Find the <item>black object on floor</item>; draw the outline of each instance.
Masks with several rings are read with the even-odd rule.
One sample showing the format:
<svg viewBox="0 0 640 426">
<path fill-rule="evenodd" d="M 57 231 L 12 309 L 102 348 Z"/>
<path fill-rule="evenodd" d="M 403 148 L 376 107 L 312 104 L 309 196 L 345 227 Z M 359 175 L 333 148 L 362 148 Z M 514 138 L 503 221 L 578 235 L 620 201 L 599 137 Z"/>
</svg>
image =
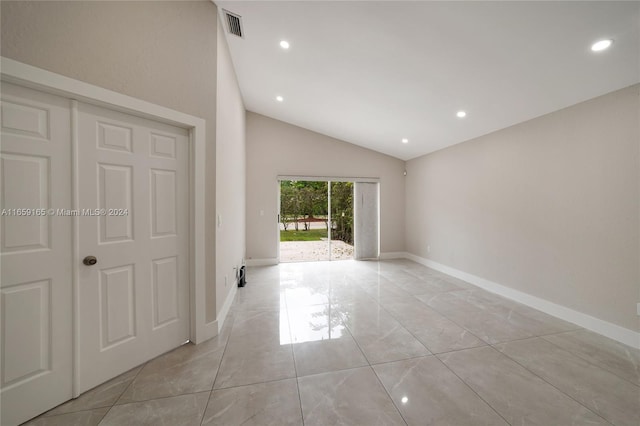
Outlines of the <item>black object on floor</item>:
<svg viewBox="0 0 640 426">
<path fill-rule="evenodd" d="M 242 266 L 241 267 L 239 272 L 238 285 L 240 287 L 244 287 L 246 284 L 246 266 L 244 265 Z"/>
</svg>

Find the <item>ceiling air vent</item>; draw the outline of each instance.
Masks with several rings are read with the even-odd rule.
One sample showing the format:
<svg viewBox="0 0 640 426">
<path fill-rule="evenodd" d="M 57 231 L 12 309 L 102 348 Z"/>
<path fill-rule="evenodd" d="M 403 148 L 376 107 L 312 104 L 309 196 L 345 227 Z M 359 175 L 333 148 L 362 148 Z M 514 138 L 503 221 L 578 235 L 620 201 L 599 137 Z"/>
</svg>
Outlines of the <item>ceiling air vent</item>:
<svg viewBox="0 0 640 426">
<path fill-rule="evenodd" d="M 227 24 L 227 28 L 229 33 L 233 34 L 240 37 L 243 37 L 243 33 L 242 26 L 241 16 L 237 15 L 226 10 L 223 10 Z"/>
</svg>

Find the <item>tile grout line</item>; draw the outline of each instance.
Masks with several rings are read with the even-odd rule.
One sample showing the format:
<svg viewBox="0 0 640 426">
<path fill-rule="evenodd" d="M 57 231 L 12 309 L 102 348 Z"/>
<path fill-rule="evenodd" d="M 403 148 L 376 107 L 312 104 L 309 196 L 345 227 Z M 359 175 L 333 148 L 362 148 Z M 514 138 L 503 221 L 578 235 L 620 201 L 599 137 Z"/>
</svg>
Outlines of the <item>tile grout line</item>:
<svg viewBox="0 0 640 426">
<path fill-rule="evenodd" d="M 194 395 L 203 393 L 211 391 L 205 389 L 205 390 L 182 393 L 174 395 L 169 395 L 161 396 L 156 398 L 152 398 L 140 400 L 126 402 L 121 404 L 114 405 L 110 408 L 112 408 L 134 404 L 144 403 L 152 401 L 169 399 L 189 395 Z M 105 408 L 107 407 L 102 407 Z"/>
<path fill-rule="evenodd" d="M 607 419 L 582 403 L 553 384 L 548 381 L 543 377 L 539 375 L 507 354 L 501 351 L 492 345 L 490 346 L 500 354 L 503 355 L 514 362 L 521 367 L 552 387 L 578 404 L 606 422 L 613 426 L 616 426 Z"/>
<path fill-rule="evenodd" d="M 420 342 L 427 350 L 430 354 L 419 356 L 411 357 L 407 359 L 413 359 L 429 356 L 435 356 L 456 377 L 480 399 L 492 409 L 495 413 L 509 424 L 503 416 L 490 404 L 485 400 L 463 379 L 444 363 L 440 357 L 460 351 L 478 349 L 487 346 L 514 362 L 521 367 L 564 395 L 568 397 L 589 412 L 602 419 L 609 425 L 611 422 L 554 385 L 505 353 L 498 350 L 496 346 L 530 339 L 539 338 L 558 347 L 561 350 L 579 358 L 589 364 L 594 366 L 600 370 L 605 371 L 637 387 L 638 385 L 622 377 L 605 367 L 601 366 L 590 360 L 585 358 L 582 354 L 564 348 L 557 344 L 546 339 L 545 337 L 577 332 L 583 329 L 579 327 L 575 329 L 557 331 L 549 333 L 542 332 L 534 333 L 530 336 L 491 343 L 481 338 L 449 317 L 436 308 L 431 306 L 403 288 L 394 283 L 394 281 L 383 276 L 387 281 L 396 286 L 404 293 L 416 299 L 430 309 L 444 318 L 467 332 L 471 335 L 479 339 L 485 345 L 456 349 L 449 351 L 434 353 L 425 344 L 415 337 L 415 335 L 384 306 L 353 280 L 348 284 L 351 284 L 360 291 L 364 292 L 363 296 L 373 299 L 374 303 L 394 320 L 409 332 L 412 337 Z M 346 329 L 351 335 L 358 348 L 363 355 L 369 367 L 374 371 L 379 383 L 381 383 L 387 394 L 391 399 L 398 412 L 399 409 L 382 383 L 378 375 L 373 367 L 377 365 L 392 363 L 406 360 L 406 359 L 389 361 L 373 364 L 364 353 L 358 341 L 353 336 L 349 327 L 344 322 L 342 315 L 340 315 Z M 518 311 L 516 307 L 510 310 L 524 316 L 528 320 L 534 321 L 541 326 L 546 326 L 547 322 L 544 318 L 540 319 L 536 318 L 535 315 L 531 316 Z M 298 376 L 296 359 L 292 344 L 291 348 L 294 364 L 294 369 L 296 377 L 296 381 L 301 410 L 302 412 L 302 407 L 299 382 L 301 377 Z M 287 311 L 287 318 L 290 336 L 292 327 L 289 312 L 288 302 L 285 297 L 285 304 Z M 364 368 L 361 366 L 339 370 L 335 370 L 309 375 L 310 376 L 354 369 Z M 503 317 L 500 314 L 489 312 L 488 313 L 500 319 Z M 493 306 L 491 300 L 487 300 L 484 306 L 488 307 Z M 509 309 L 509 306 L 504 306 L 498 303 L 497 307 L 501 309 Z M 517 329 L 527 331 L 522 327 L 517 325 Z M 501 299 L 510 300 L 501 296 L 497 296 Z M 449 293 L 454 290 L 437 293 Z M 400 412 L 400 414 L 406 424 L 407 422 Z M 459 291 L 469 291 L 462 288 Z M 328 303 L 333 303 L 330 297 Z M 423 279 L 416 276 L 416 279 L 421 280 Z M 414 275 L 409 272 L 404 271 L 410 275 Z M 332 280 L 328 277 L 330 284 Z M 376 272 L 379 276 L 381 272 Z M 528 327 L 534 329 L 533 327 Z"/>
<path fill-rule="evenodd" d="M 353 339 L 356 345 L 365 358 L 368 364 L 368 368 L 372 371 L 378 382 L 389 398 L 396 411 L 400 416 L 406 426 L 409 426 L 406 420 L 393 400 L 393 399 L 379 378 L 371 362 L 362 349 L 360 345 L 355 337 L 349 327 L 344 320 L 344 318 L 341 318 L 344 325 Z M 364 367 L 354 367 L 357 368 L 365 368 Z"/>
<path fill-rule="evenodd" d="M 340 313 L 339 313 L 342 322 L 344 326 L 347 330 L 353 339 L 354 342 L 358 348 L 361 353 L 364 357 L 366 361 L 368 366 L 371 367 L 371 362 L 367 356 L 362 349 L 362 348 L 356 338 L 352 331 Z"/>
<path fill-rule="evenodd" d="M 430 349 L 428 348 L 426 344 L 424 344 L 421 340 L 416 337 L 414 333 L 409 330 L 407 326 L 406 326 L 395 316 L 386 308 L 381 304 L 378 301 L 378 304 L 383 311 L 385 312 L 393 319 L 404 329 L 421 345 L 426 349 L 429 354 L 429 355 L 433 355 L 435 353 Z"/>
<path fill-rule="evenodd" d="M 227 348 L 235 322 L 235 318 L 233 318 L 229 331 L 229 335 L 226 340 L 222 355 L 219 362 L 217 371 L 211 386 L 210 393 L 201 416 L 200 425 L 203 424 L 207 409 L 210 402 L 213 396 L 215 383 L 219 374 L 221 365 L 222 365 L 222 361 L 226 352 Z M 231 309 L 235 303 L 235 299 L 230 308 Z"/>
<path fill-rule="evenodd" d="M 373 367 L 373 366 L 368 367 L 372 370 L 379 384 L 380 384 L 392 403 L 398 413 L 406 425 L 408 426 L 408 422 L 403 415 L 400 409 L 396 404 L 389 392 Z"/>
<path fill-rule="evenodd" d="M 524 338 L 522 339 L 537 337 L 547 336 L 565 333 L 584 329 L 584 328 L 569 322 L 543 312 L 535 308 L 528 307 L 528 306 L 500 295 L 492 293 L 480 287 L 474 286 L 474 288 L 470 289 L 451 290 L 443 293 L 448 293 L 454 291 L 469 291 L 473 292 L 475 291 L 486 292 L 498 298 L 500 302 L 504 301 L 518 305 L 520 305 L 553 318 L 575 325 L 576 328 L 548 333 L 534 333 L 533 336 Z M 521 315 L 529 320 L 535 321 L 543 324 L 543 320 L 532 317 L 526 313 L 520 312 L 517 311 L 518 306 L 516 306 L 510 311 L 515 311 L 520 315 Z M 427 304 L 430 307 L 453 322 L 448 316 Z M 500 307 L 509 309 L 509 306 L 505 305 L 499 305 Z M 472 286 L 474 285 L 462 280 L 460 280 Z M 459 327 L 466 328 L 456 323 Z M 499 316 L 491 313 L 490 314 L 497 316 L 499 319 Z M 418 294 L 413 296 L 417 298 Z M 451 275 L 444 274 L 448 277 Z M 418 299 L 425 304 L 422 300 Z M 492 343 L 487 342 L 488 344 Z"/>
<path fill-rule="evenodd" d="M 225 391 L 240 388 L 252 386 L 257 385 L 261 385 L 280 382 L 294 379 L 297 377 L 286 377 L 284 378 L 280 378 L 276 379 L 257 382 L 231 386 L 222 388 L 214 389 L 211 391 L 214 392 Z M 197 393 L 207 392 L 206 391 L 202 391 L 200 392 L 194 392 Z M 301 376 L 304 377 L 309 377 L 307 376 Z"/>
<path fill-rule="evenodd" d="M 105 418 L 109 412 L 110 412 L 112 407 L 110 407 L 104 414 L 100 419 L 97 424 L 99 426 Z"/>
<path fill-rule="evenodd" d="M 425 355 L 422 355 L 399 359 L 395 360 L 385 361 L 377 363 L 372 364 L 370 365 L 371 367 L 387 365 L 388 364 L 399 362 L 414 360 L 422 358 L 427 358 L 434 357 L 437 355 L 435 354 L 429 354 Z"/>
<path fill-rule="evenodd" d="M 465 327 L 462 326 L 435 308 L 430 306 L 411 293 L 410 295 L 436 312 L 476 337 L 501 354 L 503 354 L 534 375 L 550 385 L 554 388 L 594 414 L 611 424 L 609 421 L 582 404 L 564 392 L 542 378 L 510 357 L 506 354 L 504 354 L 495 347 L 496 344 L 502 344 L 514 341 L 526 340 L 534 338 L 540 338 L 544 335 L 539 336 L 535 335 L 519 339 L 515 339 L 504 342 L 498 342 L 493 344 L 477 336 Z M 509 423 L 495 408 L 481 397 L 473 388 L 442 361 L 438 356 L 440 354 L 433 354 L 441 363 L 455 375 L 484 402 L 495 412 L 509 424 Z M 441 354 L 446 354 L 456 352 L 460 350 L 447 351 Z M 552 333 L 550 335 L 573 331 L 576 331 L 574 330 Z M 464 348 L 459 350 L 472 349 L 475 348 Z M 394 317 L 399 323 L 401 323 L 398 319 Z M 381 304 L 380 306 L 387 311 Z M 388 312 L 392 317 L 394 315 Z M 527 318 L 532 319 L 528 315 Z"/>
<path fill-rule="evenodd" d="M 509 425 L 512 426 L 512 424 L 494 407 L 487 401 L 468 383 L 461 377 L 439 357 L 436 355 L 435 357 L 453 374 L 482 401 L 501 418 Z M 475 348 L 469 348 L 472 349 L 477 349 Z"/>
<path fill-rule="evenodd" d="M 302 407 L 301 397 L 300 393 L 299 378 L 297 377 L 295 378 L 296 382 L 296 387 L 298 395 L 300 411 L 301 421 L 302 419 L 302 425 L 304 426 L 305 423 L 304 418 L 304 413 Z"/>
<path fill-rule="evenodd" d="M 99 421 L 100 423 L 108 412 L 111 407 L 107 405 L 108 406 L 89 408 L 75 411 L 44 416 L 44 413 L 28 420 L 20 425 L 27 425 L 39 419 L 49 419 L 58 417 L 71 415 L 81 413 L 89 412 L 93 412 L 97 410 L 106 409 L 105 414 L 103 414 Z"/>
<path fill-rule="evenodd" d="M 289 336 L 292 358 L 294 366 L 294 370 L 296 385 L 297 392 L 298 396 L 299 406 L 302 424 L 304 426 L 304 413 L 302 407 L 299 382 L 297 369 L 295 352 L 293 349 L 293 335 L 291 331 L 291 317 L 289 313 L 288 299 L 285 291 L 282 296 L 284 299 L 285 307 L 287 315 L 287 324 L 289 332 Z"/>
<path fill-rule="evenodd" d="M 514 339 L 503 342 L 499 342 L 493 343 L 487 342 L 477 336 L 480 340 L 484 341 L 488 346 L 493 348 L 499 353 L 504 355 L 515 362 L 526 370 L 538 377 L 545 382 L 580 405 L 588 410 L 608 423 L 612 424 L 610 421 L 592 410 L 588 407 L 578 401 L 540 376 L 536 374 L 520 363 L 511 357 L 507 354 L 502 352 L 494 346 L 500 344 L 505 344 L 518 341 L 527 340 L 535 338 L 544 338 L 545 336 L 549 336 L 572 332 L 582 329 L 581 327 L 576 330 L 566 330 L 552 333 L 544 334 L 535 334 L 529 337 Z M 473 334 L 471 331 L 457 323 L 443 313 L 436 309 L 425 303 L 425 305 L 430 307 L 443 316 L 453 322 L 457 325 Z M 532 320 L 540 321 L 521 313 L 525 317 Z M 469 388 L 473 390 L 468 383 L 458 376 Z M 424 303 L 423 301 L 413 295 L 416 299 Z M 455 350 L 453 351 L 445 352 L 444 354 L 455 352 Z M 442 362 L 439 357 L 436 356 L 439 354 L 433 354 Z M 606 370 L 603 368 L 596 365 L 595 366 L 604 370 Z M 557 345 L 554 345 L 563 350 L 564 349 Z M 453 373 L 457 375 L 457 374 L 447 366 Z M 577 356 L 582 359 L 584 359 L 576 354 L 573 355 Z M 493 409 L 497 412 L 491 405 L 487 403 Z M 573 353 L 566 350 L 564 350 L 569 353 Z M 584 360 L 591 364 L 593 364 L 586 360 Z M 543 339 L 547 342 L 549 340 Z M 480 395 L 476 393 L 481 399 Z M 472 348 L 466 348 L 469 349 L 474 349 Z M 445 366 L 447 365 L 443 363 Z"/>
<path fill-rule="evenodd" d="M 412 295 L 417 299 L 443 316 L 453 322 L 457 325 L 473 334 L 471 331 L 456 322 L 442 312 L 436 308 L 429 305 L 417 297 L 419 295 Z M 484 291 L 493 294 L 481 288 L 474 286 L 475 288 L 469 289 L 460 288 L 459 290 L 453 290 L 441 292 L 437 292 L 436 294 L 443 293 L 447 293 L 461 291 L 468 291 L 472 292 L 477 291 Z M 516 311 L 519 315 L 521 315 L 529 320 L 530 320 L 542 323 L 542 321 L 532 317 L 526 314 L 527 313 L 518 312 L 514 309 L 510 309 L 508 306 L 502 305 L 497 306 L 508 309 L 511 311 Z M 519 303 L 511 300 L 500 295 L 494 295 L 501 301 L 505 301 L 515 303 L 519 305 L 526 306 Z M 560 332 L 548 333 L 549 335 L 559 333 L 570 331 L 575 331 L 573 330 L 565 330 Z M 501 319 L 499 315 L 491 312 L 487 312 L 491 315 Z M 534 332 L 533 335 L 525 338 L 537 337 L 540 335 Z M 488 344 L 492 344 L 490 342 L 486 342 L 484 339 L 480 339 Z M 463 280 L 459 280 L 467 283 L 465 284 L 473 285 Z M 530 308 L 539 312 L 544 313 L 534 308 Z M 448 277 L 452 277 L 450 275 L 444 274 Z M 491 305 L 489 302 L 489 306 L 495 306 Z M 446 279 L 442 279 L 446 282 Z M 557 318 L 552 316 L 550 317 Z M 481 337 L 475 336 L 479 338 Z"/>
<path fill-rule="evenodd" d="M 443 312 L 419 299 L 415 297 L 420 301 L 433 310 L 466 331 L 480 340 L 485 343 L 485 346 L 490 346 L 496 344 L 505 343 L 515 341 L 524 340 L 539 337 L 542 337 L 534 333 L 528 336 L 522 337 L 513 338 L 506 340 L 492 343 L 486 339 L 482 338 L 470 330 L 466 327 L 460 324 Z M 496 318 L 503 320 L 500 316 L 490 312 L 483 310 L 483 311 Z M 454 350 L 450 351 L 444 352 L 441 353 L 446 353 L 456 351 Z M 567 331 L 562 331 L 556 334 L 566 332 Z M 550 336 L 557 333 L 550 333 Z M 527 331 L 519 327 L 517 328 Z M 527 319 L 533 319 L 528 317 L 527 317 Z M 462 348 L 465 349 L 471 349 L 469 348 Z"/>
<path fill-rule="evenodd" d="M 490 343 L 483 339 L 467 328 L 463 326 L 436 308 L 429 305 L 425 302 L 418 298 L 417 295 L 410 295 L 415 299 L 426 306 L 427 308 L 431 309 L 435 312 L 440 315 L 444 318 L 467 332 L 482 342 L 486 345 L 490 345 Z M 450 293 L 448 292 L 442 292 L 445 293 Z M 462 349 L 467 349 L 466 347 Z"/>
<path fill-rule="evenodd" d="M 130 382 L 125 388 L 123 391 L 114 402 L 105 413 L 102 417 L 98 423 L 98 425 L 100 425 L 115 406 L 120 399 L 132 385 L 149 361 L 142 363 L 139 370 L 135 375 Z"/>
<path fill-rule="evenodd" d="M 546 335 L 538 337 L 562 350 L 571 354 L 577 357 L 591 365 L 609 373 L 628 383 L 629 383 L 636 387 L 640 388 L 639 384 L 633 382 L 604 366 L 599 365 L 593 361 L 588 359 L 581 354 L 575 352 L 565 348 L 553 342 L 544 338 L 551 335 Z M 580 330 L 575 330 L 566 333 L 574 332 Z"/>
<path fill-rule="evenodd" d="M 347 324 L 343 321 L 345 326 L 351 335 L 356 345 L 363 355 L 368 364 L 368 368 L 372 371 L 378 382 L 389 398 L 391 402 L 405 424 L 405 425 L 409 426 L 406 420 L 393 400 L 393 399 L 379 378 L 373 366 L 368 358 L 364 353 L 356 339 L 353 335 Z M 352 369 L 359 368 L 365 368 L 366 366 L 361 367 L 356 367 Z M 392 362 L 394 361 L 389 361 Z"/>
</svg>

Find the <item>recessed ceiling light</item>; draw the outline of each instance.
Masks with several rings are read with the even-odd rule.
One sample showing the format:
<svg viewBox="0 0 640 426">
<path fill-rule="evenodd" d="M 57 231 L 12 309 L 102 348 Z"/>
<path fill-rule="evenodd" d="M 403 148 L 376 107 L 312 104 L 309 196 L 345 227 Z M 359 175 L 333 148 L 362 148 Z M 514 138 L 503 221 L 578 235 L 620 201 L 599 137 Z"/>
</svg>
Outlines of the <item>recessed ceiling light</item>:
<svg viewBox="0 0 640 426">
<path fill-rule="evenodd" d="M 408 397 L 406 396 L 404 396 L 401 398 L 401 402 L 404 404 L 406 404 L 408 401 Z"/>
<path fill-rule="evenodd" d="M 282 40 L 281 42 L 280 40 L 280 47 L 284 49 L 289 49 L 290 45 L 286 40 Z"/>
<path fill-rule="evenodd" d="M 456 115 L 458 118 L 462 118 L 466 117 L 467 113 L 466 112 L 461 110 L 456 113 Z"/>
<path fill-rule="evenodd" d="M 276 100 L 279 102 L 283 102 L 284 98 L 281 96 L 276 96 Z"/>
<path fill-rule="evenodd" d="M 403 144 L 406 144 L 410 141 L 406 138 L 404 138 L 401 140 Z"/>
<path fill-rule="evenodd" d="M 609 39 L 605 39 L 596 42 L 591 46 L 591 50 L 595 52 L 597 52 L 602 51 L 607 49 L 612 45 L 613 41 L 613 40 Z"/>
</svg>

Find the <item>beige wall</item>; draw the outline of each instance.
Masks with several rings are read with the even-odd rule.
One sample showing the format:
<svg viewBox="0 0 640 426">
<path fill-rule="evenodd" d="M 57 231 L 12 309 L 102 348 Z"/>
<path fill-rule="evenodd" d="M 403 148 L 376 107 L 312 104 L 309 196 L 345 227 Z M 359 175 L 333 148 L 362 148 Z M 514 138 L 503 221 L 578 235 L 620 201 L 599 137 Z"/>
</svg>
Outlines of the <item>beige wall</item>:
<svg viewBox="0 0 640 426">
<path fill-rule="evenodd" d="M 1 1 L 1 54 L 6 57 L 183 112 L 206 119 L 207 144 L 206 155 L 207 174 L 206 213 L 208 224 L 206 230 L 206 258 L 215 259 L 216 118 L 217 28 L 218 21 L 216 6 L 209 1 L 195 2 L 146 1 L 142 2 L 13 2 Z M 207 262 L 207 319 L 216 318 L 215 287 L 215 261 Z"/>
<path fill-rule="evenodd" d="M 220 225 L 216 232 L 216 290 L 217 312 L 219 313 L 235 281 L 235 267 L 241 267 L 245 253 L 245 160 L 245 109 L 221 22 L 218 26 L 217 106 L 216 165 L 216 210 L 221 219 Z M 225 287 L 225 275 L 228 279 Z"/>
<path fill-rule="evenodd" d="M 542 298 L 633 330 L 639 330 L 635 304 L 640 300 L 640 240 L 639 89 L 636 85 L 408 162 L 406 222 L 407 249 L 411 253 Z"/>
<path fill-rule="evenodd" d="M 277 228 L 278 192 L 277 175 L 289 175 L 341 177 L 380 177 L 380 252 L 404 251 L 404 161 L 270 118 L 255 113 L 247 112 L 247 227 L 247 259 L 275 259 L 277 255 L 278 233 Z M 260 215 L 261 209 L 265 215 Z"/>
</svg>

